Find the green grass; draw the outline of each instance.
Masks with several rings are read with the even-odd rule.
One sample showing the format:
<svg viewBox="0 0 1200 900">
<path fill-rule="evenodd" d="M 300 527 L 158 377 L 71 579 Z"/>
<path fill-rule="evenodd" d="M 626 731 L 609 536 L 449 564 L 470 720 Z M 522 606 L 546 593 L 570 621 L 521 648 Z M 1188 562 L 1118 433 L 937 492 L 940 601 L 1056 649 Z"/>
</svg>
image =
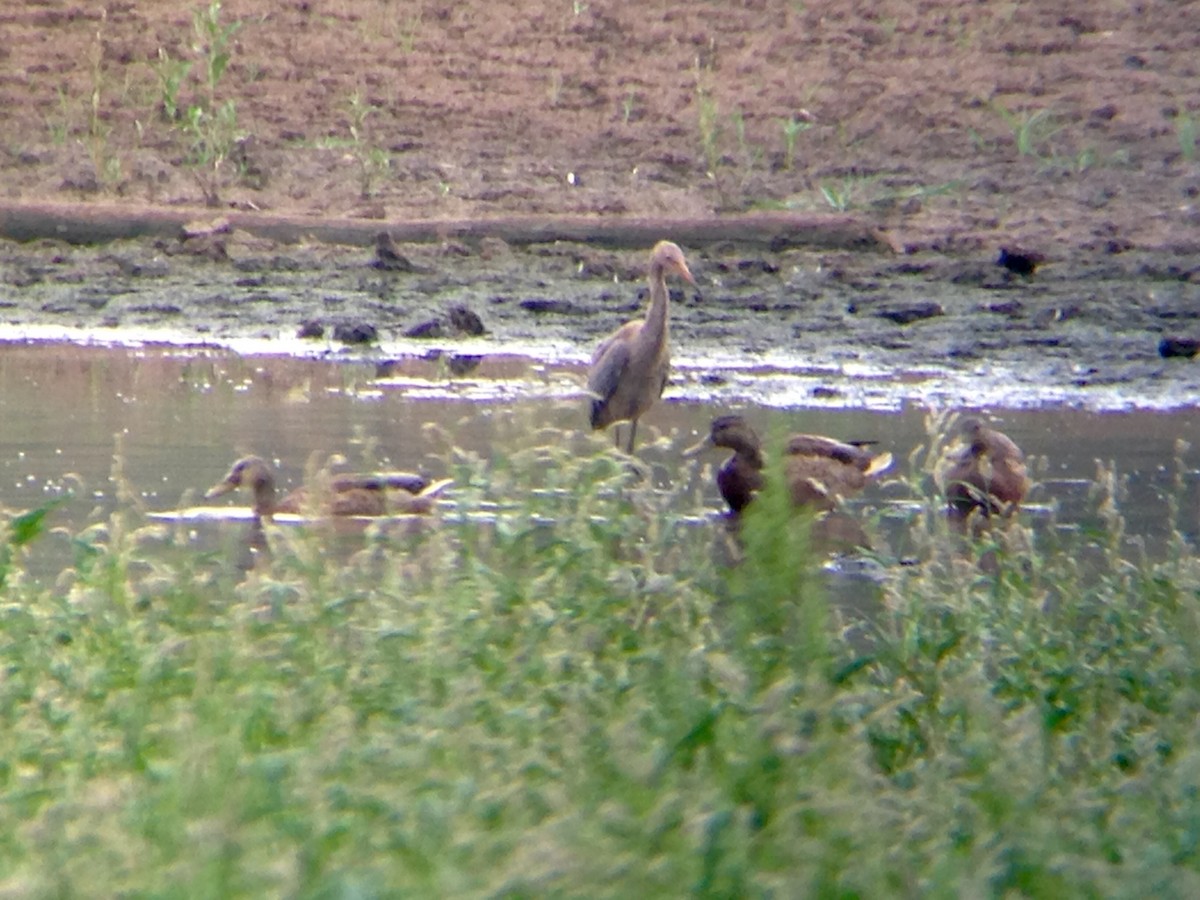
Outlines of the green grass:
<svg viewBox="0 0 1200 900">
<path fill-rule="evenodd" d="M 116 513 L 70 536 L 75 560 L 42 585 L 22 569 L 23 552 L 53 524 L 55 512 L 0 518 L 6 582 L 0 593 L 0 889 L 26 897 L 631 896 L 1196 896 L 1200 886 L 1200 560 L 1179 535 L 1165 563 L 1123 550 L 1116 475 L 1101 471 L 1094 489 L 1095 528 L 1031 532 L 1020 525 L 960 548 L 930 507 L 910 527 L 920 565 L 893 567 L 863 618 L 829 604 L 806 546 L 806 528 L 780 496 L 764 495 L 743 527 L 744 561 L 732 570 L 713 563 L 715 529 L 680 523 L 677 509 L 703 502 L 681 487 L 658 492 L 611 451 L 573 452 L 561 438 L 485 459 L 447 447 L 457 506 L 435 527 L 410 536 L 374 531 L 343 553 L 321 529 L 270 528 L 273 558 L 243 579 L 224 554 L 197 553 L 186 531 L 147 525 L 129 499 Z"/>
<path fill-rule="evenodd" d="M 715 173 L 721 159 L 721 132 L 719 103 L 713 95 L 711 85 L 711 71 L 697 62 L 694 69 L 697 126 L 707 173 Z"/>
<path fill-rule="evenodd" d="M 400 33 L 399 44 L 403 53 L 407 55 L 412 54 L 415 48 L 417 39 L 422 23 L 422 12 L 418 12 L 405 17 Z"/>
<path fill-rule="evenodd" d="M 366 121 L 376 110 L 357 89 L 350 97 L 348 102 L 350 146 L 359 165 L 360 177 L 360 197 L 367 200 L 374 195 L 380 181 L 385 178 L 390 166 L 390 159 L 386 149 L 370 143 Z"/>
<path fill-rule="evenodd" d="M 1185 113 L 1175 116 L 1176 132 L 1182 158 L 1189 163 L 1194 162 L 1196 158 L 1197 142 L 1197 127 L 1195 118 Z"/>
<path fill-rule="evenodd" d="M 815 190 L 801 193 L 782 201 L 767 201 L 757 204 L 758 208 L 775 209 L 831 209 L 840 212 L 869 207 L 885 209 L 911 199 L 927 202 L 941 197 L 954 195 L 962 190 L 963 182 L 953 181 L 936 184 L 902 184 L 894 185 L 888 182 L 904 179 L 891 177 L 886 173 L 875 173 L 868 175 L 847 174 L 836 178 L 820 178 Z"/>
<path fill-rule="evenodd" d="M 992 106 L 1010 130 L 1015 148 L 1020 156 L 1040 157 L 1046 152 L 1049 142 L 1064 128 L 1050 109 L 1040 109 L 1016 114 L 997 102 Z"/>
<path fill-rule="evenodd" d="M 806 120 L 799 120 L 794 116 L 789 116 L 788 120 L 780 120 L 781 127 L 783 134 L 785 147 L 784 154 L 784 168 L 790 172 L 794 167 L 797 141 L 799 135 L 811 127 L 811 122 Z"/>
<path fill-rule="evenodd" d="M 207 8 L 198 8 L 193 11 L 193 50 L 198 56 L 203 73 L 203 96 L 196 102 L 188 105 L 180 127 L 190 142 L 190 161 L 207 205 L 219 206 L 225 177 L 221 169 L 232 153 L 240 136 L 236 99 L 218 100 L 219 87 L 232 59 L 233 40 L 243 24 L 239 20 L 223 24 L 221 17 L 221 3 L 217 0 L 211 0 Z M 167 65 L 164 70 L 163 103 L 167 104 L 167 92 L 173 86 L 164 78 L 177 76 L 181 84 L 188 70 Z"/>
<path fill-rule="evenodd" d="M 168 122 L 175 123 L 180 117 L 180 91 L 192 67 L 192 61 L 172 59 L 166 49 L 159 47 L 157 54 L 157 61 L 150 64 L 159 84 L 159 94 L 157 106 L 163 118 Z"/>
</svg>

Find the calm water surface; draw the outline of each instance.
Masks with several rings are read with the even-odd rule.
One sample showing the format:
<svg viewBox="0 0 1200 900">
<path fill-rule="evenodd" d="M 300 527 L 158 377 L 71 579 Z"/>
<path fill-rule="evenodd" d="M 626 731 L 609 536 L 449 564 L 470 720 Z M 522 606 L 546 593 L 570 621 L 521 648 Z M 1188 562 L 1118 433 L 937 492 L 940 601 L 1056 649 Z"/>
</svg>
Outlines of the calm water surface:
<svg viewBox="0 0 1200 900">
<path fill-rule="evenodd" d="M 164 511 L 195 503 L 236 457 L 253 452 L 276 461 L 283 488 L 301 483 L 306 465 L 341 452 L 351 465 L 421 470 L 442 477 L 450 444 L 485 456 L 546 442 L 548 434 L 586 453 L 600 449 L 602 439 L 586 433 L 581 369 L 569 364 L 543 364 L 521 357 L 406 359 L 390 363 L 241 355 L 227 350 L 92 347 L 69 344 L 1 344 L 0 349 L 0 514 L 28 509 L 70 490 L 74 497 L 53 513 L 52 525 L 76 530 L 102 518 L 119 502 L 113 479 L 114 459 L 120 459 L 125 478 L 147 511 Z M 1177 438 L 1191 442 L 1180 521 L 1187 534 L 1197 531 L 1196 461 L 1200 459 L 1200 416 L 1196 409 L 1097 413 L 1068 408 L 1006 410 L 988 409 L 1033 460 L 1039 484 L 1031 498 L 1035 506 L 1057 505 L 1060 521 L 1088 516 L 1087 490 L 1099 460 L 1112 461 L 1129 485 L 1122 507 L 1130 534 L 1161 540 Z M 892 413 L 853 409 L 782 409 L 760 406 L 739 388 L 716 385 L 702 401 L 680 397 L 688 388 L 673 388 L 644 421 L 638 455 L 653 466 L 657 483 L 691 480 L 707 507 L 679 511 L 692 517 L 720 507 L 707 467 L 679 459 L 678 450 L 694 441 L 717 411 L 742 410 L 767 435 L 803 430 L 856 439 L 876 439 L 907 469 L 912 450 L 928 442 L 925 408 L 912 404 Z M 901 503 L 901 492 L 883 488 L 873 499 L 876 504 Z"/>
</svg>

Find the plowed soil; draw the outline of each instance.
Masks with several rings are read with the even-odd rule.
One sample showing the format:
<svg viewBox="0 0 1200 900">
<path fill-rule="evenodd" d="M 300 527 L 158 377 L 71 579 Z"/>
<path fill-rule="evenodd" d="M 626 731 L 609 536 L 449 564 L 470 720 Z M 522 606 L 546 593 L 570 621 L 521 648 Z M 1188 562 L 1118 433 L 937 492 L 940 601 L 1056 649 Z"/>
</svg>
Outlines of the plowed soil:
<svg viewBox="0 0 1200 900">
<path fill-rule="evenodd" d="M 151 0 L 94 5 L 32 0 L 0 10 L 0 185 L 5 199 L 204 207 L 371 219 L 488 217 L 515 213 L 706 217 L 745 210 L 850 211 L 876 224 L 895 254 L 746 253 L 734 244 L 687 248 L 701 276 L 702 296 L 676 306 L 679 342 L 752 352 L 784 346 L 820 359 L 912 367 L 935 363 L 975 370 L 996 364 L 1084 388 L 1098 379 L 1149 391 L 1181 371 L 1157 356 L 1159 337 L 1191 334 L 1200 305 L 1200 166 L 1197 162 L 1200 40 L 1195 2 L 956 3 L 915 0 L 720 3 L 702 2 L 295 0 L 231 0 L 218 7 Z M 395 337 L 445 313 L 452 296 L 469 301 L 495 339 L 537 332 L 586 346 L 638 307 L 635 289 L 613 283 L 638 278 L 643 251 L 623 253 L 467 246 L 401 251 L 417 258 L 417 272 L 385 275 L 368 268 L 369 252 L 275 251 L 235 234 L 182 265 L 179 247 L 147 241 L 84 252 L 42 243 L 2 248 L 6 321 L 102 327 L 163 324 L 208 335 L 293 331 L 305 320 L 347 317 Z M 1001 246 L 1047 257 L 1033 275 L 1016 275 L 993 264 Z"/>
<path fill-rule="evenodd" d="M 1200 42 L 1196 4 L 1185 2 L 950 3 L 921 0 L 686 2 L 355 0 L 229 0 L 218 8 L 218 29 L 237 24 L 227 46 L 228 62 L 210 97 L 205 77 L 210 35 L 197 33 L 192 15 L 208 7 L 155 0 L 100 4 L 31 0 L 0 11 L 0 172 L 8 198 L 108 198 L 170 204 L 203 202 L 210 183 L 220 204 L 284 211 L 459 217 L 518 211 L 701 215 L 762 206 L 821 208 L 832 203 L 876 212 L 904 245 L 967 249 L 1002 241 L 1059 247 L 1196 245 Z M 211 110 L 232 103 L 241 144 L 214 174 L 193 147 L 187 110 Z M 171 66 L 191 64 L 174 92 L 163 86 Z M 169 120 L 162 101 L 173 94 L 178 117 Z"/>
</svg>

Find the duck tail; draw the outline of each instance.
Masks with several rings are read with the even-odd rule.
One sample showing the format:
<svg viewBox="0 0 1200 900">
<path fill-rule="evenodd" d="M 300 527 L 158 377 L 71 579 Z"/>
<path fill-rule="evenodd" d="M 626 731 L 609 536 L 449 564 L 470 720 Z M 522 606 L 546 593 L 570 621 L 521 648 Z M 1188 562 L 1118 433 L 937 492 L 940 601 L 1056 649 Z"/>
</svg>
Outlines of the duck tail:
<svg viewBox="0 0 1200 900">
<path fill-rule="evenodd" d="M 893 456 L 891 452 L 885 452 L 873 458 L 865 472 L 867 477 L 873 477 L 881 474 L 890 469 L 893 464 Z"/>
<path fill-rule="evenodd" d="M 440 496 L 453 483 L 452 479 L 447 478 L 432 482 L 414 496 L 422 498 L 435 498 Z"/>
</svg>

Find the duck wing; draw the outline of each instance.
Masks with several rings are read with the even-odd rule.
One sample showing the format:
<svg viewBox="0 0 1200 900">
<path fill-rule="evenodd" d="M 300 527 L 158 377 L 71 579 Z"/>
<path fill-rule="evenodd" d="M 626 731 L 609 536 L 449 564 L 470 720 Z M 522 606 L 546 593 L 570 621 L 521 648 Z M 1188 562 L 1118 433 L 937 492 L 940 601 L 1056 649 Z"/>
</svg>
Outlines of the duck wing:
<svg viewBox="0 0 1200 900">
<path fill-rule="evenodd" d="M 866 475 L 874 475 L 886 470 L 893 461 L 890 452 L 876 455 L 865 448 L 866 442 L 847 443 L 821 435 L 797 434 L 790 437 L 785 447 L 785 455 L 797 457 L 811 457 L 827 459 L 840 464 L 851 467 Z"/>
</svg>

